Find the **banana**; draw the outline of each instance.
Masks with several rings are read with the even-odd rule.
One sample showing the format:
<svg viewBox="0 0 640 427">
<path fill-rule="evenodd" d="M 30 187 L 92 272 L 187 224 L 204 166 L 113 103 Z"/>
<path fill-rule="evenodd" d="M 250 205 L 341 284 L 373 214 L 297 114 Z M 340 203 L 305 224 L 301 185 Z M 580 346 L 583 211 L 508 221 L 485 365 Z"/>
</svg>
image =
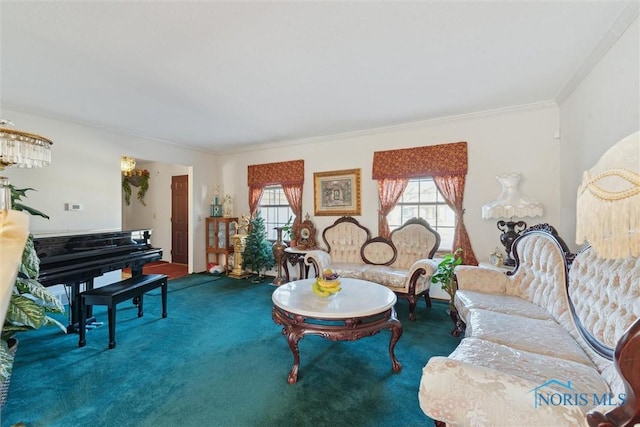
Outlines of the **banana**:
<svg viewBox="0 0 640 427">
<path fill-rule="evenodd" d="M 327 289 L 336 288 L 340 285 L 340 281 L 336 280 L 337 281 L 330 281 L 318 280 L 317 283 L 318 283 L 320 287 Z"/>
<path fill-rule="evenodd" d="M 320 285 L 320 289 L 326 292 L 329 292 L 330 294 L 334 294 L 340 291 L 341 289 L 340 287 L 328 288 L 324 288 L 321 286 Z"/>
<path fill-rule="evenodd" d="M 316 282 L 313 283 L 312 287 L 312 291 L 317 295 L 321 297 L 325 298 L 331 295 L 333 293 L 322 290 L 316 280 Z"/>
</svg>

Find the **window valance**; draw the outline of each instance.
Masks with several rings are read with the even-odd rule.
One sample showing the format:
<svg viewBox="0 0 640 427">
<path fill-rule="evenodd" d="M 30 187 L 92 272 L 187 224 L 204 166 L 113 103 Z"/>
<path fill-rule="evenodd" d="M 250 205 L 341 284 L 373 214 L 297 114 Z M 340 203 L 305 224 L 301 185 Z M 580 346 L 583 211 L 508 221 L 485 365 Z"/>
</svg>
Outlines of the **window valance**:
<svg viewBox="0 0 640 427">
<path fill-rule="evenodd" d="M 467 142 L 450 143 L 428 146 L 374 152 L 372 179 L 411 178 L 425 176 L 466 175 L 467 171 Z"/>
<path fill-rule="evenodd" d="M 278 184 L 285 185 L 303 184 L 304 180 L 304 160 L 288 161 L 254 165 L 248 165 L 248 186 L 252 187 Z"/>
</svg>

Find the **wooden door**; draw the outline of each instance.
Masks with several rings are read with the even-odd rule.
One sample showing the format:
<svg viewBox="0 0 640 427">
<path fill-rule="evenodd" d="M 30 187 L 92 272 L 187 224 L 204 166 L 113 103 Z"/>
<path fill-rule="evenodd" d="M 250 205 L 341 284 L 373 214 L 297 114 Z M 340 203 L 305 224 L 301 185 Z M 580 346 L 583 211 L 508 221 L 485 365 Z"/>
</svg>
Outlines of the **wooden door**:
<svg viewBox="0 0 640 427">
<path fill-rule="evenodd" d="M 188 214 L 188 175 L 181 175 L 179 176 L 172 176 L 172 194 L 171 225 L 172 247 L 171 249 L 172 261 L 174 263 L 188 264 L 188 231 L 189 227 Z"/>
</svg>

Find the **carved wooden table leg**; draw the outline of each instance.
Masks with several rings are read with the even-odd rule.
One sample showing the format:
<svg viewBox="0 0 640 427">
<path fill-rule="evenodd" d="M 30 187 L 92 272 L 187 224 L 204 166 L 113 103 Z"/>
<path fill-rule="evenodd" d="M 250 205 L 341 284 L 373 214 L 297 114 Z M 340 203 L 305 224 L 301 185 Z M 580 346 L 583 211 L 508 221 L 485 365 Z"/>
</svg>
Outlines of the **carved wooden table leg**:
<svg viewBox="0 0 640 427">
<path fill-rule="evenodd" d="M 287 337 L 289 346 L 292 352 L 294 361 L 293 365 L 288 375 L 288 383 L 293 384 L 297 382 L 300 361 L 298 343 L 303 334 L 297 333 L 292 329 L 295 329 L 290 327 L 283 329 L 283 334 L 285 333 L 285 329 L 288 329 L 288 335 Z"/>
<path fill-rule="evenodd" d="M 396 344 L 402 335 L 403 331 L 401 323 L 397 320 L 395 310 L 392 311 L 391 317 L 388 321 L 391 331 L 391 337 L 389 347 L 389 351 L 392 362 L 392 368 L 394 372 L 400 372 L 402 368 L 401 364 L 396 358 L 394 350 Z"/>
<path fill-rule="evenodd" d="M 292 314 L 274 305 L 272 312 L 272 317 L 275 323 L 283 326 L 282 333 L 287 336 L 288 343 L 294 358 L 293 365 L 288 375 L 288 383 L 293 384 L 297 382 L 300 363 L 300 359 L 298 343 L 301 338 L 308 334 L 318 335 L 333 341 L 354 341 L 364 337 L 375 335 L 384 329 L 391 329 L 391 335 L 389 350 L 393 372 L 400 372 L 403 366 L 397 359 L 394 352 L 395 346 L 401 336 L 403 331 L 401 323 L 397 319 L 397 315 L 393 307 L 383 313 L 362 317 L 329 320 L 313 318 L 327 323 L 307 323 L 304 316 Z"/>
</svg>

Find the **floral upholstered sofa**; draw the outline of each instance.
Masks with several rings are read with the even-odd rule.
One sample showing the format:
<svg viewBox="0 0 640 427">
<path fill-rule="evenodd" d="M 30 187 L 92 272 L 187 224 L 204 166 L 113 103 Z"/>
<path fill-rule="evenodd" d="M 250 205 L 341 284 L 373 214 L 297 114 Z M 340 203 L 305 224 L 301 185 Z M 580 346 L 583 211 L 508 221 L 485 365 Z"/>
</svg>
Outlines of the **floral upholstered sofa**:
<svg viewBox="0 0 640 427">
<path fill-rule="evenodd" d="M 449 357 L 432 357 L 423 369 L 419 392 L 420 405 L 425 414 L 437 421 L 436 425 L 537 426 L 632 425 L 640 419 L 640 261 L 634 257 L 616 260 L 601 260 L 590 247 L 573 258 L 551 226 L 543 225 L 530 228 L 513 243 L 516 271 L 509 275 L 480 267 L 460 266 L 455 270 L 459 288 L 455 296 L 455 305 L 460 318 L 466 326 L 465 337 Z M 608 424 L 600 424 L 609 409 Z"/>
<path fill-rule="evenodd" d="M 409 318 L 415 321 L 415 307 L 419 298 L 424 295 L 427 306 L 432 306 L 429 296 L 430 280 L 437 268 L 437 263 L 432 259 L 440 243 L 440 236 L 425 220 L 417 218 L 410 219 L 399 228 L 392 232 L 389 239 L 381 237 L 372 238 L 369 230 L 352 217 L 345 216 L 340 218 L 332 225 L 324 229 L 322 235 L 326 250 L 309 251 L 305 256 L 305 263 L 314 266 L 317 273 L 329 268 L 343 277 L 355 278 L 371 281 L 385 286 L 395 292 L 397 296 L 409 300 Z"/>
</svg>

